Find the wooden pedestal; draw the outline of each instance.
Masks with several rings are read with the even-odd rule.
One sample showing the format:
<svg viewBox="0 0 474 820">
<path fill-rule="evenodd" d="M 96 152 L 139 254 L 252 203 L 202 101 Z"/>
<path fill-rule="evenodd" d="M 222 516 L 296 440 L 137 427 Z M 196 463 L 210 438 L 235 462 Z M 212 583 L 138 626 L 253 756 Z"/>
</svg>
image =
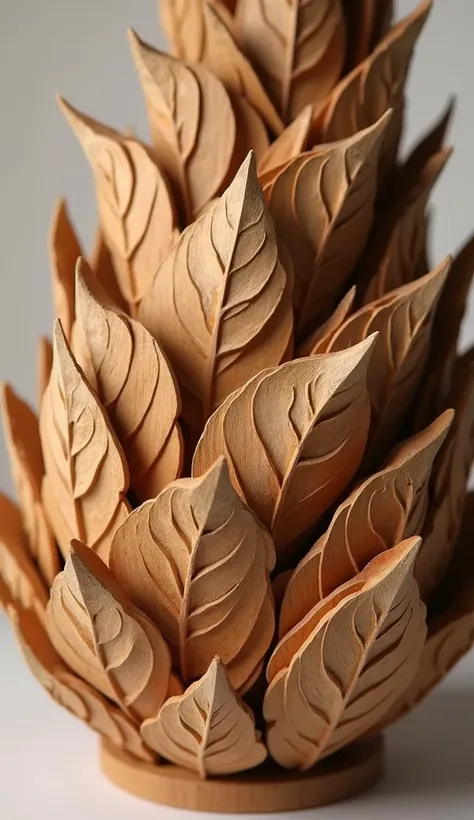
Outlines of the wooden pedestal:
<svg viewBox="0 0 474 820">
<path fill-rule="evenodd" d="M 227 813 L 260 813 L 296 810 L 323 806 L 346 799 L 374 785 L 381 776 L 383 767 L 383 739 L 378 736 L 355 744 L 332 758 L 322 762 L 314 770 L 304 774 L 287 772 L 269 763 L 253 772 L 248 772 L 240 776 L 202 780 L 193 772 L 169 764 L 153 765 L 137 761 L 126 753 L 103 741 L 101 745 L 101 767 L 106 776 L 118 786 L 139 797 L 164 805 L 191 810 Z"/>
</svg>

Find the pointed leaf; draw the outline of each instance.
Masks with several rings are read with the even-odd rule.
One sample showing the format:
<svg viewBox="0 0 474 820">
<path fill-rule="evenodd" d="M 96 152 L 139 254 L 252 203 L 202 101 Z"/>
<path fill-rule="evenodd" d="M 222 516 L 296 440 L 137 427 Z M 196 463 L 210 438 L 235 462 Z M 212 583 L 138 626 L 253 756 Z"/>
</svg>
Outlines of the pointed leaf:
<svg viewBox="0 0 474 820">
<path fill-rule="evenodd" d="M 36 562 L 47 586 L 51 586 L 59 570 L 59 554 L 51 531 L 46 519 L 41 498 L 41 489 L 44 472 L 44 466 L 37 417 L 30 407 L 18 397 L 8 385 L 3 385 L 1 389 L 1 407 L 5 434 L 12 474 L 19 503 L 29 551 Z"/>
<path fill-rule="evenodd" d="M 295 271 L 294 299 L 300 336 L 304 336 L 313 329 L 318 319 L 334 307 L 363 250 L 372 225 L 377 184 L 377 159 L 383 135 L 390 117 L 388 112 L 375 126 L 349 139 L 300 156 L 287 165 L 272 185 L 269 196 L 269 209 L 274 220 L 277 233 L 291 255 Z"/>
<path fill-rule="evenodd" d="M 352 583 L 332 606 L 327 602 L 308 637 L 293 656 L 287 668 L 283 669 L 271 683 L 265 697 L 264 714 L 267 724 L 267 743 L 271 755 L 282 766 L 306 771 L 320 759 L 334 752 L 375 728 L 413 679 L 421 656 L 426 635 L 425 608 L 420 599 L 411 569 L 421 540 L 414 537 L 377 557 L 358 578 L 359 584 Z"/>
<path fill-rule="evenodd" d="M 103 562 L 93 551 L 78 541 L 72 541 L 64 571 L 58 576 L 53 586 L 47 612 L 46 624 L 49 636 L 57 652 L 72 670 L 105 695 L 122 706 L 132 719 L 140 721 L 157 714 L 165 699 L 168 688 L 171 664 L 169 650 L 159 631 L 147 616 L 129 602 L 125 594 Z"/>
<path fill-rule="evenodd" d="M 239 0 L 236 12 L 236 23 L 240 43 L 261 77 L 284 120 L 290 123 L 307 104 L 320 105 L 341 75 L 346 55 L 346 29 L 341 0 L 296 0 L 290 3 L 284 0 Z"/>
<path fill-rule="evenodd" d="M 141 728 L 142 736 L 147 744 L 173 763 L 194 770 L 202 777 L 231 774 L 250 769 L 261 764 L 268 754 L 255 727 L 254 717 L 251 711 L 237 695 L 226 672 L 225 665 L 217 658 L 212 661 L 207 672 L 187 689 L 182 696 L 172 698 L 165 703 L 157 718 L 146 721 Z"/>
<path fill-rule="evenodd" d="M 75 537 L 87 543 L 103 557 L 107 558 L 110 542 L 116 528 L 130 511 L 124 496 L 130 483 L 125 458 L 110 426 L 104 409 L 87 383 L 69 348 L 59 322 L 55 324 L 53 369 L 50 382 L 42 404 L 40 419 L 40 433 L 46 472 L 43 482 L 43 500 L 48 520 L 64 555 L 67 555 L 70 540 Z"/>
<path fill-rule="evenodd" d="M 281 551 L 314 525 L 345 488 L 359 466 L 366 443 L 370 414 L 365 379 L 374 338 L 341 354 L 319 356 L 289 362 L 277 368 L 262 372 L 229 398 L 211 417 L 197 446 L 193 464 L 193 475 L 201 475 L 222 454 L 228 459 L 234 484 L 239 493 L 273 534 L 277 548 Z"/>
<path fill-rule="evenodd" d="M 89 161 L 95 178 L 97 202 L 104 236 L 111 253 L 121 292 L 126 301 L 135 309 L 149 287 L 156 270 L 176 239 L 177 225 L 174 208 L 166 180 L 146 147 L 136 140 L 127 138 L 73 108 L 60 99 L 61 107 L 84 150 Z"/>
<path fill-rule="evenodd" d="M 56 206 L 50 231 L 49 246 L 52 276 L 53 303 L 55 317 L 61 320 L 66 337 L 70 340 L 75 316 L 74 295 L 74 274 L 77 258 L 83 254 L 74 228 L 71 222 L 65 201 L 61 199 Z"/>
<path fill-rule="evenodd" d="M 308 146 L 308 140 L 314 113 L 314 108 L 308 104 L 300 113 L 271 144 L 265 154 L 260 160 L 258 166 L 259 179 L 263 189 L 269 185 L 283 168 L 300 154 L 304 152 Z"/>
<path fill-rule="evenodd" d="M 390 28 L 393 15 L 393 0 L 342 0 L 347 20 L 348 42 L 348 55 L 347 66 L 351 68 L 357 66 L 371 53 Z"/>
<path fill-rule="evenodd" d="M 53 350 L 52 345 L 49 339 L 45 337 L 41 337 L 38 342 L 37 361 L 37 380 L 38 406 L 41 407 L 42 400 L 50 379 L 53 359 Z"/>
<path fill-rule="evenodd" d="M 141 305 L 139 318 L 159 341 L 168 357 L 182 387 L 185 418 L 193 426 L 200 426 L 227 396 L 263 368 L 279 364 L 288 349 L 292 333 L 291 297 L 285 272 L 279 261 L 274 228 L 258 184 L 253 156 L 249 155 L 227 192 L 201 219 L 186 230 L 157 273 L 151 289 Z"/>
<path fill-rule="evenodd" d="M 337 331 L 341 328 L 352 312 L 353 307 L 356 295 L 356 289 L 354 285 L 347 293 L 327 320 L 302 342 L 297 351 L 299 357 L 322 354 L 328 352 L 329 346 Z"/>
<path fill-rule="evenodd" d="M 116 271 L 113 264 L 112 255 L 107 245 L 100 224 L 95 234 L 93 248 L 89 258 L 91 268 L 96 278 L 102 287 L 115 304 L 125 312 L 130 314 L 130 307 L 122 295 Z"/>
<path fill-rule="evenodd" d="M 261 630 L 268 636 L 263 646 L 251 640 L 250 670 L 237 668 L 232 680 L 236 688 L 240 687 L 265 653 L 273 636 L 274 622 L 273 606 L 266 606 L 270 593 L 268 575 L 275 563 L 273 544 L 267 532 L 240 500 L 231 485 L 225 460 L 221 459 L 200 479 L 180 479 L 173 483 L 154 500 L 146 503 L 133 512 L 116 533 L 112 546 L 110 560 L 112 571 L 135 604 L 153 619 L 168 642 L 183 680 L 187 683 L 203 674 L 216 653 L 229 666 L 245 646 L 264 605 L 266 614 Z"/>
</svg>

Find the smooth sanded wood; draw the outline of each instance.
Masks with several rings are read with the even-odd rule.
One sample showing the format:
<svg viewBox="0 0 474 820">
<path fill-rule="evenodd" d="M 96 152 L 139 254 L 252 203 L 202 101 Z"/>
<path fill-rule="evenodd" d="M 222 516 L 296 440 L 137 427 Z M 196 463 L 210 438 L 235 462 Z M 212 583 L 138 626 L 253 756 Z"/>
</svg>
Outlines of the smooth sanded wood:
<svg viewBox="0 0 474 820">
<path fill-rule="evenodd" d="M 195 773 L 177 766 L 143 764 L 103 740 L 100 755 L 102 771 L 116 785 L 134 795 L 162 805 L 197 811 L 232 813 L 263 813 L 289 811 L 320 807 L 349 798 L 373 786 L 381 777 L 383 770 L 383 742 L 380 735 L 353 745 L 306 775 L 283 772 L 270 762 L 265 767 L 238 777 L 203 780 Z"/>
</svg>

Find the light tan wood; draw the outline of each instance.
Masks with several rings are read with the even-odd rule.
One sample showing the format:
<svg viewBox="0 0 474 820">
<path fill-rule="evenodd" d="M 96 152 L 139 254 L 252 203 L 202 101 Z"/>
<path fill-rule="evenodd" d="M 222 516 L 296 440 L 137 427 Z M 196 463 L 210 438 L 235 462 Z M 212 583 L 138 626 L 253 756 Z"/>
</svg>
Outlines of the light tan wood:
<svg viewBox="0 0 474 820">
<path fill-rule="evenodd" d="M 288 164 L 272 184 L 269 194 L 269 209 L 275 223 L 277 235 L 286 246 L 292 258 L 295 274 L 293 297 L 296 312 L 299 337 L 304 338 L 336 303 L 364 248 L 372 225 L 377 184 L 377 157 L 391 115 L 387 112 L 374 126 L 346 140 L 300 156 Z"/>
<path fill-rule="evenodd" d="M 257 69 L 273 100 L 285 121 L 292 121 L 307 104 L 320 105 L 341 75 L 346 55 L 346 24 L 340 0 L 299 0 L 289 3 L 284 0 L 238 0 L 236 12 L 236 23 L 239 40 L 244 51 Z"/>
<path fill-rule="evenodd" d="M 53 350 L 52 345 L 49 339 L 45 337 L 41 337 L 38 342 L 37 363 L 37 385 L 38 407 L 41 407 L 42 399 L 48 385 L 52 369 L 53 355 Z"/>
<path fill-rule="evenodd" d="M 49 637 L 58 653 L 70 668 L 100 692 L 120 705 L 131 718 L 138 722 L 157 714 L 165 699 L 168 690 L 171 664 L 170 652 L 158 629 L 146 615 L 131 604 L 107 567 L 91 549 L 77 540 L 72 540 L 64 571 L 55 579 L 47 612 L 46 625 Z"/>
<path fill-rule="evenodd" d="M 13 479 L 17 497 L 19 501 L 24 531 L 29 550 L 47 586 L 51 585 L 59 570 L 59 554 L 52 533 L 45 516 L 41 496 L 41 490 L 44 473 L 44 468 L 37 416 L 29 406 L 17 396 L 9 385 L 0 385 L 0 400 L 3 423 Z"/>
<path fill-rule="evenodd" d="M 300 113 L 282 132 L 271 144 L 259 162 L 258 168 L 259 180 L 263 188 L 267 187 L 284 167 L 306 149 L 314 112 L 313 106 L 307 105 Z"/>
<path fill-rule="evenodd" d="M 200 65 L 183 63 L 151 47 L 131 32 L 130 37 L 132 52 L 144 93 L 155 151 L 159 162 L 171 182 L 187 224 L 199 215 L 208 203 L 224 190 L 234 157 L 236 142 L 236 124 L 231 102 L 224 86 L 216 76 Z M 176 97 L 173 90 L 177 84 L 180 89 L 180 96 Z"/>
<path fill-rule="evenodd" d="M 342 80 L 330 94 L 323 113 L 319 120 L 314 142 L 329 142 L 348 137 L 356 131 L 371 125 L 390 107 L 394 110 L 394 115 L 388 127 L 380 160 L 391 169 L 396 157 L 403 119 L 403 99 L 404 87 L 415 45 L 428 16 L 431 6 L 431 0 L 422 0 L 414 12 L 405 18 L 389 31 L 371 55 Z"/>
<path fill-rule="evenodd" d="M 183 411 L 186 421 L 192 426 L 202 427 L 209 416 L 227 396 L 262 369 L 280 364 L 292 339 L 292 318 L 291 296 L 284 268 L 279 261 L 274 227 L 257 180 L 254 157 L 249 155 L 227 192 L 201 219 L 186 230 L 157 273 L 150 290 L 140 306 L 139 318 L 158 340 L 169 358 L 183 392 Z"/>
<path fill-rule="evenodd" d="M 128 303 L 136 307 L 149 287 L 157 268 L 177 237 L 177 220 L 175 210 L 166 179 L 154 161 L 149 150 L 137 140 L 125 137 L 112 129 L 87 116 L 60 99 L 60 106 L 83 148 L 94 174 L 98 207 L 104 236 L 110 249 L 121 292 Z"/>
<path fill-rule="evenodd" d="M 201 59 L 204 45 L 205 35 L 203 12 L 203 0 L 159 0 L 158 6 L 161 24 L 170 42 L 173 54 L 179 59 L 197 62 Z"/>
<path fill-rule="evenodd" d="M 230 397 L 211 417 L 197 446 L 193 464 L 193 475 L 201 475 L 221 454 L 227 457 L 235 488 L 272 533 L 279 553 L 288 552 L 300 535 L 312 527 L 343 491 L 359 466 L 366 444 L 369 422 L 369 410 L 366 386 L 366 374 L 375 338 L 370 339 L 344 353 L 297 360 L 263 372 Z"/>
<path fill-rule="evenodd" d="M 202 478 L 181 480 L 173 483 L 153 501 L 147 502 L 131 514 L 117 531 L 111 547 L 110 564 L 112 571 L 134 603 L 153 619 L 170 645 L 175 666 L 186 683 L 205 673 L 214 656 L 219 655 L 226 664 L 235 689 L 243 686 L 267 651 L 274 633 L 274 616 L 268 577 L 275 564 L 274 548 L 270 537 L 251 512 L 242 503 L 231 485 L 225 460 L 221 459 Z"/>
<path fill-rule="evenodd" d="M 77 269 L 77 315 L 85 339 L 98 393 L 123 448 L 130 471 L 132 487 L 141 500 L 154 497 L 168 484 L 180 476 L 183 458 L 183 444 L 178 418 L 182 406 L 177 384 L 164 355 L 157 342 L 140 323 L 128 317 L 112 304 L 94 279 L 85 261 L 81 260 Z"/>
<path fill-rule="evenodd" d="M 82 253 L 81 247 L 74 228 L 70 219 L 65 200 L 61 199 L 56 205 L 50 230 L 49 244 L 52 278 L 53 301 L 55 316 L 61 320 L 66 337 L 70 340 L 75 317 L 74 294 L 74 272 L 77 259 Z"/>
<path fill-rule="evenodd" d="M 393 547 L 403 539 L 422 531 L 429 506 L 429 481 L 434 460 L 446 437 L 453 419 L 453 411 L 447 411 L 422 433 L 416 434 L 396 449 L 386 467 L 360 484 L 337 509 L 328 528 L 301 560 L 288 580 L 280 609 L 279 636 L 281 640 L 307 615 L 316 604 L 331 594 L 342 584 L 352 579 L 367 566 L 370 561 L 382 552 Z M 276 673 L 277 665 L 274 658 L 269 667 L 271 678 Z"/>
<path fill-rule="evenodd" d="M 34 611 L 39 619 L 44 621 L 48 599 L 48 590 L 44 580 L 38 572 L 31 559 L 23 528 L 23 524 L 19 510 L 13 503 L 0 493 L 0 578 L 4 586 L 3 604 L 6 609 L 7 603 L 16 602 L 26 609 L 30 609 Z"/>
<path fill-rule="evenodd" d="M 112 255 L 107 245 L 102 229 L 99 225 L 94 237 L 94 244 L 89 258 L 90 266 L 95 276 L 104 290 L 117 306 L 127 313 L 130 313 L 130 307 L 125 300 L 121 291 L 116 271 L 113 264 Z"/>
<path fill-rule="evenodd" d="M 17 603 L 9 606 L 8 613 L 13 623 L 16 636 L 31 672 L 41 685 L 58 704 L 80 719 L 113 744 L 115 749 L 123 749 L 133 755 L 133 760 L 153 761 L 154 756 L 141 739 L 138 729 L 126 715 L 111 704 L 91 686 L 68 670 L 59 657 L 49 640 L 44 628 L 34 613 Z"/>
<path fill-rule="evenodd" d="M 47 517 L 64 556 L 68 553 L 70 540 L 75 537 L 86 543 L 106 559 L 114 531 L 130 511 L 125 496 L 129 483 L 129 474 L 124 455 L 112 430 L 104 409 L 86 381 L 69 348 L 58 319 L 54 333 L 54 354 L 52 376 L 43 400 L 40 417 L 40 435 L 45 465 L 42 494 Z"/>
<path fill-rule="evenodd" d="M 295 650 L 287 668 L 283 668 L 270 683 L 264 699 L 264 714 L 267 725 L 267 743 L 270 754 L 281 766 L 307 771 L 319 760 L 374 729 L 413 678 L 419 663 L 426 637 L 425 608 L 421 601 L 412 570 L 421 539 L 415 537 L 378 556 L 359 577 L 359 584 L 352 582 L 336 594 L 334 603 L 329 599 L 324 606 L 315 608 L 311 614 L 312 627 L 304 641 Z"/>
<path fill-rule="evenodd" d="M 267 751 L 260 739 L 260 733 L 256 731 L 254 717 L 248 706 L 240 699 L 231 683 L 225 666 L 219 658 L 215 658 L 211 663 L 207 672 L 181 695 L 170 699 L 162 707 L 157 717 L 142 723 L 141 733 L 146 743 L 163 757 L 176 764 L 194 770 L 204 779 L 210 776 L 233 774 L 259 766 L 267 758 Z"/>
<path fill-rule="evenodd" d="M 259 768 L 237 778 L 225 777 L 203 780 L 196 773 L 180 767 L 168 765 L 154 766 L 137 762 L 133 757 L 115 748 L 109 743 L 101 743 L 101 767 L 106 776 L 119 787 L 137 796 L 160 804 L 183 809 L 224 813 L 264 813 L 299 810 L 328 805 L 354 796 L 374 785 L 382 775 L 383 765 L 383 747 L 381 739 L 377 736 L 349 747 L 335 757 L 322 762 L 315 770 L 304 775 L 292 772 L 284 772 L 269 761 L 263 769 Z"/>
<path fill-rule="evenodd" d="M 354 285 L 346 294 L 326 321 L 317 327 L 315 331 L 302 342 L 298 348 L 297 355 L 301 357 L 305 356 L 316 355 L 328 352 L 332 340 L 339 329 L 343 326 L 353 310 L 356 293 L 356 289 Z"/>
</svg>

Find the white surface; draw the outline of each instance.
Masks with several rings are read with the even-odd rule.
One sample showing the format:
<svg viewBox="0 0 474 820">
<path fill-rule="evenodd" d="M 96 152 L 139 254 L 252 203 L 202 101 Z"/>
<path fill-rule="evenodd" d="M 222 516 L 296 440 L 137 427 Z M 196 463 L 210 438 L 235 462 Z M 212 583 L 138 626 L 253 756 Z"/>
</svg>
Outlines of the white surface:
<svg viewBox="0 0 474 820">
<path fill-rule="evenodd" d="M 141 96 L 128 52 L 125 31 L 130 24 L 145 38 L 160 44 L 154 0 L 0 0 L 0 96 L 2 103 L 0 169 L 0 212 L 3 288 L 0 303 L 0 377 L 13 382 L 22 394 L 34 401 L 36 340 L 40 333 L 49 333 L 52 318 L 46 244 L 47 230 L 55 197 L 65 194 L 84 240 L 89 243 L 95 223 L 92 183 L 86 161 L 57 110 L 53 95 L 57 89 L 76 105 L 120 128 L 133 123 L 139 134 L 146 134 Z M 132 820 L 189 818 L 189 814 L 146 805 L 119 792 L 99 776 L 96 764 L 96 741 L 90 732 L 49 701 L 23 666 L 4 621 L 0 615 L 0 820 L 38 820 L 63 817 L 72 820 Z M 474 661 L 471 656 L 426 705 L 393 730 L 390 736 L 387 779 L 374 793 L 352 803 L 319 812 L 319 818 L 398 820 L 402 817 L 431 820 L 472 820 L 474 813 Z M 457 150 L 435 192 L 436 214 L 432 256 L 436 262 L 455 249 L 474 227 L 474 164 L 471 159 L 474 142 L 474 3 L 470 0 L 436 0 L 436 7 L 419 46 L 411 81 L 408 141 L 430 124 L 453 90 L 461 98 L 451 139 Z M 0 488 L 10 490 L 11 484 L 3 446 L 0 442 Z M 463 333 L 465 343 L 474 337 L 474 305 L 472 301 Z M 416 0 L 398 3 L 401 14 L 410 11 Z"/>
</svg>

